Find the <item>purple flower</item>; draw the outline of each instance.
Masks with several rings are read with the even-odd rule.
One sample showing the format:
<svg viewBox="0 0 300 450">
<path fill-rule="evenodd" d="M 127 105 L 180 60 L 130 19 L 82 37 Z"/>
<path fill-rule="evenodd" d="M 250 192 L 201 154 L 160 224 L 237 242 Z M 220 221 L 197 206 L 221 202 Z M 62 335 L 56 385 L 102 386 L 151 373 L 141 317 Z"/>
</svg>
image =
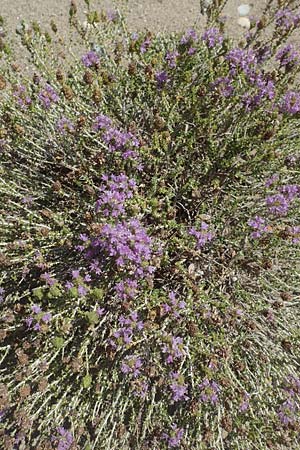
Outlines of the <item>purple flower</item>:
<svg viewBox="0 0 300 450">
<path fill-rule="evenodd" d="M 251 233 L 251 237 L 254 239 L 257 239 L 261 237 L 263 233 L 265 233 L 269 231 L 269 229 L 265 222 L 265 221 L 266 220 L 259 216 L 255 216 L 255 218 L 248 221 L 248 225 L 254 229 L 254 230 L 256 230 Z"/>
<path fill-rule="evenodd" d="M 68 132 L 72 134 L 75 130 L 73 123 L 68 119 L 66 117 L 62 117 L 57 123 L 57 128 L 60 133 L 64 135 Z"/>
<path fill-rule="evenodd" d="M 47 271 L 39 277 L 43 280 L 46 281 L 46 282 L 50 287 L 54 285 L 55 284 L 57 280 L 51 276 Z"/>
<path fill-rule="evenodd" d="M 229 63 L 232 75 L 235 75 L 238 69 L 242 70 L 245 74 L 249 76 L 257 66 L 257 59 L 255 54 L 252 49 L 247 49 L 249 50 L 238 48 L 230 50 L 226 56 L 226 59 Z"/>
<path fill-rule="evenodd" d="M 176 424 L 172 424 L 171 428 L 171 432 L 169 434 L 165 433 L 162 434 L 162 438 L 166 441 L 169 448 L 173 448 L 178 447 L 182 439 L 184 433 L 184 429 L 182 428 L 177 427 L 177 425 Z"/>
<path fill-rule="evenodd" d="M 42 313 L 40 312 L 42 311 L 40 306 L 38 305 L 33 305 L 31 308 L 32 312 L 36 314 Z"/>
<path fill-rule="evenodd" d="M 215 381 L 205 378 L 199 386 L 200 392 L 200 398 L 203 402 L 208 403 L 210 403 L 214 405 L 219 401 L 219 396 L 220 388 L 218 384 Z"/>
<path fill-rule="evenodd" d="M 26 196 L 22 198 L 22 203 L 26 205 L 32 205 L 34 201 L 32 196 L 30 195 L 28 196 Z"/>
<path fill-rule="evenodd" d="M 211 29 L 207 29 L 202 36 L 202 40 L 205 42 L 208 47 L 209 48 L 213 48 L 218 45 L 221 45 L 224 39 L 220 32 L 220 30 L 216 28 L 209 28 Z"/>
<path fill-rule="evenodd" d="M 49 109 L 52 104 L 55 103 L 59 102 L 59 96 L 52 86 L 48 84 L 46 84 L 43 90 L 41 90 L 38 96 L 38 97 L 45 109 Z"/>
<path fill-rule="evenodd" d="M 292 243 L 295 244 L 296 244 L 300 243 L 300 226 L 292 226 L 294 227 L 289 227 L 288 230 L 289 235 L 292 239 Z"/>
<path fill-rule="evenodd" d="M 166 57 L 166 61 L 167 61 L 170 68 L 175 68 L 177 64 L 177 59 L 179 56 L 180 55 L 178 51 L 176 49 L 175 51 L 169 52 L 167 52 Z"/>
<path fill-rule="evenodd" d="M 279 188 L 280 193 L 284 194 L 288 201 L 292 201 L 297 197 L 299 196 L 300 192 L 300 186 L 298 185 L 284 185 Z"/>
<path fill-rule="evenodd" d="M 52 316 L 52 314 L 48 312 L 49 313 L 45 313 L 42 317 L 42 321 L 46 323 L 47 323 L 51 320 Z"/>
<path fill-rule="evenodd" d="M 24 85 L 18 85 L 15 89 L 13 93 L 13 95 L 15 98 L 18 104 L 22 109 L 26 109 L 32 102 L 31 98 L 30 97 L 27 93 L 26 88 Z"/>
<path fill-rule="evenodd" d="M 102 317 L 105 313 L 105 311 L 106 313 L 105 308 L 102 308 L 98 307 L 96 311 L 99 317 Z"/>
<path fill-rule="evenodd" d="M 209 225 L 205 222 L 202 221 L 200 229 L 200 231 L 198 231 L 193 227 L 188 231 L 189 235 L 193 236 L 197 239 L 197 243 L 196 245 L 197 249 L 200 249 L 205 246 L 205 244 L 213 239 L 213 235 L 211 231 L 209 231 Z"/>
<path fill-rule="evenodd" d="M 125 280 L 120 282 L 116 284 L 115 289 L 118 296 L 121 300 L 124 300 L 133 299 L 137 293 L 138 285 L 136 280 L 127 279 Z"/>
<path fill-rule="evenodd" d="M 296 402 L 291 398 L 289 398 L 283 402 L 279 409 L 278 414 L 280 421 L 284 426 L 294 425 L 295 423 L 299 421 L 298 416 L 297 418 L 297 413 L 299 409 Z"/>
<path fill-rule="evenodd" d="M 184 383 L 184 379 L 182 375 L 181 375 L 177 372 L 172 372 L 171 374 L 171 378 L 173 382 L 170 384 L 170 388 L 172 392 L 172 399 L 174 402 L 183 400 L 187 400 L 190 398 L 185 394 L 187 394 L 188 388 L 186 384 Z"/>
<path fill-rule="evenodd" d="M 279 175 L 277 174 L 273 174 L 271 177 L 266 180 L 265 185 L 266 187 L 270 187 L 271 186 L 278 181 L 279 181 Z"/>
<path fill-rule="evenodd" d="M 72 270 L 72 278 L 74 279 L 78 279 L 80 276 L 80 269 L 78 270 Z"/>
<path fill-rule="evenodd" d="M 143 364 L 143 363 L 140 357 L 131 356 L 127 356 L 121 365 L 121 372 L 125 374 L 132 374 L 134 378 L 138 377 L 139 376 L 141 372 L 140 370 Z"/>
<path fill-rule="evenodd" d="M 249 394 L 245 392 L 244 395 L 243 401 L 241 403 L 239 407 L 239 411 L 242 412 L 244 412 L 248 410 L 249 408 L 249 398 L 250 398 Z"/>
<path fill-rule="evenodd" d="M 295 114 L 299 113 L 300 111 L 300 93 L 295 91 L 287 91 L 286 93 L 281 100 L 279 104 L 279 109 L 282 113 Z"/>
<path fill-rule="evenodd" d="M 72 282 L 68 281 L 65 283 L 65 285 L 66 289 L 70 290 L 71 289 L 75 286 L 74 285 Z"/>
<path fill-rule="evenodd" d="M 180 43 L 183 44 L 190 44 L 198 41 L 198 37 L 196 32 L 194 29 L 190 29 L 186 31 L 186 32 L 181 39 Z"/>
<path fill-rule="evenodd" d="M 33 317 L 29 317 L 25 319 L 25 322 L 28 328 L 31 328 L 31 326 L 33 322 Z"/>
<path fill-rule="evenodd" d="M 282 194 L 273 194 L 275 195 L 271 195 L 266 198 L 266 205 L 268 206 L 270 213 L 271 213 L 278 216 L 286 215 L 289 209 L 290 203 L 290 201 Z"/>
<path fill-rule="evenodd" d="M 88 68 L 91 67 L 98 67 L 100 61 L 99 57 L 97 53 L 93 51 L 89 51 L 84 55 L 82 56 L 81 60 L 84 66 Z"/>
<path fill-rule="evenodd" d="M 151 38 L 149 37 L 147 37 L 143 42 L 141 45 L 140 50 L 142 54 L 146 53 L 148 50 L 151 44 Z"/>
<path fill-rule="evenodd" d="M 216 89 L 225 97 L 229 97 L 233 94 L 234 88 L 232 84 L 232 79 L 231 79 L 228 77 L 221 77 L 219 78 L 218 78 L 210 85 L 212 89 Z"/>
<path fill-rule="evenodd" d="M 292 44 L 289 44 L 279 50 L 275 57 L 276 60 L 279 61 L 281 66 L 288 66 L 290 67 L 298 65 L 300 62 L 300 57 L 299 53 Z"/>
<path fill-rule="evenodd" d="M 57 434 L 58 432 L 59 436 L 52 436 L 51 440 L 57 443 L 57 450 L 69 450 L 72 445 L 74 441 L 72 434 L 67 430 L 63 427 L 58 427 L 57 430 Z"/>
<path fill-rule="evenodd" d="M 278 10 L 275 15 L 276 21 L 276 26 L 283 29 L 285 31 L 287 31 L 294 27 L 298 26 L 300 22 L 300 14 L 297 14 L 289 9 L 290 8 L 284 8 Z"/>
<path fill-rule="evenodd" d="M 164 71 L 160 71 L 155 74 L 155 76 L 157 83 L 158 87 L 160 87 L 160 88 L 164 85 L 169 82 L 169 78 L 168 74 Z"/>
<path fill-rule="evenodd" d="M 170 335 L 166 335 L 165 337 L 165 341 L 166 341 L 162 348 L 162 352 L 167 355 L 166 356 L 166 362 L 167 364 L 171 364 L 177 359 L 182 360 L 185 355 L 185 350 L 182 338 Z"/>
<path fill-rule="evenodd" d="M 88 293 L 88 289 L 84 286 L 83 285 L 79 285 L 78 288 L 78 294 L 83 297 L 84 296 Z"/>
</svg>

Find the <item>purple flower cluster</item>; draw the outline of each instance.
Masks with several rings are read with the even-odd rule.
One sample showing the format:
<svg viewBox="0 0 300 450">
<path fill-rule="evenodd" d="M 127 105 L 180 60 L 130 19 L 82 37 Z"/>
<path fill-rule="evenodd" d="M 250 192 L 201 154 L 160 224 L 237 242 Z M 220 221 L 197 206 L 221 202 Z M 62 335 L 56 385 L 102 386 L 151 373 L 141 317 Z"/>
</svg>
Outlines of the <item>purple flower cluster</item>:
<svg viewBox="0 0 300 450">
<path fill-rule="evenodd" d="M 185 355 L 185 347 L 183 343 L 183 339 L 181 337 L 169 335 L 166 335 L 164 341 L 165 339 L 165 343 L 163 344 L 162 351 L 166 356 L 166 363 L 168 364 L 172 364 L 176 359 L 181 360 Z"/>
<path fill-rule="evenodd" d="M 202 222 L 201 224 L 200 231 L 196 230 L 193 226 L 189 231 L 190 235 L 195 237 L 197 241 L 196 247 L 199 249 L 203 248 L 207 242 L 211 241 L 213 238 L 213 233 L 209 230 L 209 226 L 206 222 Z"/>
<path fill-rule="evenodd" d="M 18 85 L 15 89 L 13 93 L 13 95 L 15 98 L 18 104 L 22 109 L 26 109 L 32 102 L 31 98 L 30 97 L 27 93 L 26 88 L 24 85 Z"/>
<path fill-rule="evenodd" d="M 142 43 L 140 47 L 140 50 L 142 54 L 146 53 L 148 50 L 151 44 L 151 38 L 148 36 Z"/>
<path fill-rule="evenodd" d="M 123 221 L 116 224 L 103 224 L 100 235 L 91 242 L 94 256 L 96 254 L 101 255 L 105 254 L 109 259 L 114 261 L 118 269 L 131 273 L 133 277 L 140 278 L 153 273 L 154 269 L 149 263 L 152 257 L 152 239 L 148 236 L 146 231 L 138 219 L 131 219 L 128 221 Z M 89 252 L 86 256 L 90 256 Z"/>
<path fill-rule="evenodd" d="M 213 48 L 217 46 L 217 45 L 221 45 L 223 42 L 224 38 L 220 32 L 220 30 L 216 28 L 208 28 L 204 33 L 201 38 L 206 44 L 208 48 Z"/>
<path fill-rule="evenodd" d="M 113 332 L 112 337 L 109 341 L 110 344 L 115 350 L 119 344 L 119 346 L 126 346 L 132 343 L 133 336 L 138 333 L 144 329 L 144 323 L 140 320 L 136 311 L 133 311 L 126 317 L 122 315 L 119 317 L 118 322 L 120 326 L 117 330 Z"/>
<path fill-rule="evenodd" d="M 98 67 L 100 60 L 98 54 L 94 51 L 88 51 L 87 53 L 82 56 L 81 60 L 83 65 L 88 68 L 93 67 Z"/>
<path fill-rule="evenodd" d="M 175 51 L 169 52 L 167 52 L 166 56 L 166 60 L 170 68 L 175 68 L 177 65 L 177 60 L 180 54 L 179 53 L 176 49 Z"/>
<path fill-rule="evenodd" d="M 276 22 L 275 22 L 277 27 L 283 29 L 281 30 L 287 31 L 294 27 L 297 27 L 300 23 L 300 15 L 299 13 L 297 14 L 288 8 L 282 8 L 284 9 L 280 9 L 276 12 L 275 19 L 276 17 Z"/>
<path fill-rule="evenodd" d="M 107 175 L 102 175 L 102 179 L 105 183 L 99 188 L 101 194 L 96 203 L 96 210 L 97 214 L 101 209 L 101 213 L 106 217 L 110 216 L 115 218 L 125 214 L 125 201 L 133 197 L 134 190 L 136 189 L 136 184 L 135 180 L 128 178 L 125 174 L 115 175 L 113 174 L 109 176 Z"/>
<path fill-rule="evenodd" d="M 300 379 L 290 374 L 285 381 L 284 386 L 284 390 L 287 397 L 280 406 L 278 412 L 278 417 L 283 426 L 286 427 L 292 426 L 300 424 L 300 419 L 299 415 L 300 411 L 299 405 L 300 395 Z"/>
<path fill-rule="evenodd" d="M 132 356 L 133 355 L 125 357 L 121 365 L 121 372 L 126 375 L 129 374 L 133 375 L 134 378 L 138 377 L 141 373 L 141 369 L 143 365 L 143 363 L 140 357 Z"/>
<path fill-rule="evenodd" d="M 264 99 L 269 100 L 273 100 L 275 96 L 275 85 L 273 81 L 269 79 L 265 78 L 260 74 L 249 73 L 249 81 L 253 86 L 256 92 L 254 93 L 246 93 L 243 98 L 243 102 L 248 110 L 250 110 L 260 105 Z"/>
<path fill-rule="evenodd" d="M 292 67 L 300 64 L 300 55 L 299 53 L 292 44 L 289 44 L 279 50 L 275 57 L 276 60 L 279 61 L 281 66 L 287 66 Z"/>
<path fill-rule="evenodd" d="M 63 427 L 58 427 L 57 430 L 58 436 L 53 436 L 51 437 L 51 441 L 57 444 L 57 450 L 69 450 L 71 447 L 74 441 L 73 437 L 71 432 L 67 430 Z"/>
<path fill-rule="evenodd" d="M 169 294 L 169 300 L 171 300 L 167 303 L 162 304 L 162 307 L 165 314 L 171 315 L 175 318 L 178 319 L 180 318 L 183 311 L 185 310 L 186 304 L 183 300 L 179 301 L 176 297 L 175 293 L 172 290 Z"/>
<path fill-rule="evenodd" d="M 298 422 L 297 414 L 299 410 L 299 409 L 294 399 L 290 398 L 287 398 L 281 405 L 278 412 L 278 417 L 281 423 L 286 427 L 293 425 Z"/>
<path fill-rule="evenodd" d="M 130 279 L 126 279 L 119 282 L 115 285 L 115 291 L 118 297 L 119 298 L 124 301 L 127 300 L 132 300 L 136 295 L 138 291 L 138 282 L 135 280 Z"/>
<path fill-rule="evenodd" d="M 231 75 L 235 75 L 239 69 L 247 75 L 250 76 L 253 72 L 257 65 L 257 58 L 255 52 L 251 49 L 234 48 L 228 52 L 225 58 L 229 63 Z"/>
<path fill-rule="evenodd" d="M 239 407 L 239 411 L 242 412 L 244 412 L 248 410 L 249 408 L 249 400 L 250 396 L 249 394 L 245 392 L 243 398 L 243 399 Z"/>
<path fill-rule="evenodd" d="M 227 77 L 219 77 L 212 83 L 210 84 L 211 88 L 217 90 L 222 96 L 226 97 L 230 97 L 233 93 L 234 89 L 233 85 L 233 81 L 231 78 Z"/>
<path fill-rule="evenodd" d="M 200 392 L 200 400 L 206 403 L 212 403 L 210 404 L 215 405 L 217 404 L 219 400 L 219 396 L 220 388 L 218 384 L 215 381 L 205 378 L 199 386 Z"/>
<path fill-rule="evenodd" d="M 53 315 L 49 312 L 44 313 L 39 305 L 33 305 L 31 308 L 33 314 L 35 314 L 35 317 L 29 316 L 25 321 L 28 328 L 32 328 L 36 331 L 40 331 L 41 327 L 41 323 L 49 323 Z"/>
<path fill-rule="evenodd" d="M 119 151 L 121 152 L 124 159 L 132 158 L 136 159 L 137 155 L 136 151 L 132 150 L 132 147 L 137 148 L 141 145 L 138 140 L 131 132 L 123 132 L 114 127 L 110 118 L 104 115 L 97 116 L 93 127 L 95 131 L 101 131 L 103 141 L 108 145 L 108 149 L 110 152 Z"/>
<path fill-rule="evenodd" d="M 265 219 L 259 216 L 255 216 L 255 218 L 248 221 L 248 225 L 254 229 L 254 230 L 256 230 L 251 233 L 251 237 L 254 239 L 257 239 L 261 237 L 264 233 L 268 233 L 269 232 L 269 228 L 268 225 L 266 225 Z"/>
<path fill-rule="evenodd" d="M 185 384 L 183 376 L 177 372 L 172 372 L 171 374 L 171 378 L 172 382 L 170 385 L 170 389 L 172 393 L 172 398 L 173 402 L 175 402 L 189 399 L 190 398 L 186 395 L 188 391 L 188 386 Z"/>
<path fill-rule="evenodd" d="M 198 40 L 198 36 L 195 30 L 194 29 L 190 29 L 185 32 L 185 33 L 182 37 L 180 43 L 184 45 L 188 44 L 192 44 L 197 42 Z"/>
<path fill-rule="evenodd" d="M 184 431 L 184 429 L 183 428 L 179 428 L 176 424 L 172 424 L 171 426 L 171 430 L 169 434 L 165 433 L 162 434 L 162 439 L 166 441 L 169 448 L 173 448 L 178 447 L 183 437 Z"/>
<path fill-rule="evenodd" d="M 293 244 L 297 244 L 300 243 L 300 226 L 294 226 L 292 227 L 288 227 L 288 232 L 290 237 Z"/>
<path fill-rule="evenodd" d="M 67 117 L 63 117 L 57 121 L 57 129 L 60 133 L 64 135 L 67 133 L 73 133 L 75 130 L 75 128 L 73 124 L 70 119 L 66 118 Z"/>
<path fill-rule="evenodd" d="M 285 113 L 292 114 L 296 114 L 300 112 L 300 92 L 294 91 L 287 91 L 281 100 L 279 104 L 279 108 L 280 112 Z"/>
<path fill-rule="evenodd" d="M 266 198 L 266 204 L 269 209 L 269 213 L 279 216 L 286 215 L 289 209 L 289 200 L 282 194 L 273 194 L 275 195 L 271 195 Z"/>
<path fill-rule="evenodd" d="M 47 272 L 43 273 L 40 277 L 41 279 L 45 281 L 47 285 L 51 287 L 52 286 L 58 281 L 51 275 Z"/>
<path fill-rule="evenodd" d="M 267 187 L 269 187 L 273 185 L 277 182 L 279 181 L 279 175 L 275 173 L 271 177 L 266 180 L 265 185 Z"/>
<path fill-rule="evenodd" d="M 286 215 L 288 213 L 290 205 L 295 199 L 295 198 L 299 197 L 300 191 L 300 187 L 297 185 L 284 185 L 279 188 L 279 193 L 271 195 L 266 198 L 266 204 L 269 208 L 269 212 L 275 215 L 280 216 Z"/>
<path fill-rule="evenodd" d="M 58 103 L 59 101 L 59 96 L 52 86 L 48 84 L 46 84 L 44 88 L 40 92 L 38 96 L 38 97 L 42 104 L 45 109 L 49 109 L 53 103 Z"/>
<path fill-rule="evenodd" d="M 170 80 L 169 76 L 166 71 L 160 71 L 155 74 L 155 78 L 157 83 L 157 87 L 160 88 L 161 88 L 169 82 Z"/>
</svg>

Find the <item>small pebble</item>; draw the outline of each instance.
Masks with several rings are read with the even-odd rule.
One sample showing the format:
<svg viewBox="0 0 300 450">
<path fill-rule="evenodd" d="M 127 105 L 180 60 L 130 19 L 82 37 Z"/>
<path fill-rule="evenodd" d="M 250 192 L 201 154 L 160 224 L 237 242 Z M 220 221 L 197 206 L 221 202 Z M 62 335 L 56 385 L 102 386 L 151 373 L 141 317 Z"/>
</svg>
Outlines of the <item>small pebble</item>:
<svg viewBox="0 0 300 450">
<path fill-rule="evenodd" d="M 238 9 L 239 16 L 243 17 L 248 15 L 250 11 L 250 5 L 246 4 L 243 4 L 239 6 Z"/>
<path fill-rule="evenodd" d="M 238 19 L 238 23 L 240 26 L 249 30 L 251 26 L 251 24 L 249 18 L 245 17 L 241 17 Z"/>
</svg>

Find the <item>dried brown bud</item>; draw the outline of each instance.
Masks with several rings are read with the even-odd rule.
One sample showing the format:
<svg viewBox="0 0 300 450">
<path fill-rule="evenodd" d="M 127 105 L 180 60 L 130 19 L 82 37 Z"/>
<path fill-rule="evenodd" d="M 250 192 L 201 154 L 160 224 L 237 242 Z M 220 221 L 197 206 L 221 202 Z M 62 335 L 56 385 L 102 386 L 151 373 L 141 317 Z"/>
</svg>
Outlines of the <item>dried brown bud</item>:
<svg viewBox="0 0 300 450">
<path fill-rule="evenodd" d="M 52 188 L 55 192 L 59 192 L 61 190 L 62 186 L 60 182 L 60 180 L 59 182 L 58 180 L 54 182 L 52 186 Z"/>
<path fill-rule="evenodd" d="M 292 299 L 292 295 L 289 293 L 284 291 L 280 293 L 280 295 L 282 299 L 282 300 L 287 301 L 291 301 Z"/>
<path fill-rule="evenodd" d="M 83 78 L 84 82 L 89 85 L 92 85 L 94 80 L 93 73 L 89 70 L 88 70 L 84 73 Z"/>
<path fill-rule="evenodd" d="M 137 71 L 137 67 L 135 63 L 131 62 L 128 65 L 128 74 L 130 75 L 134 75 Z"/>
<path fill-rule="evenodd" d="M 52 216 L 52 212 L 48 209 L 44 209 L 39 212 L 45 217 L 50 219 Z"/>
<path fill-rule="evenodd" d="M 61 69 L 58 69 L 56 72 L 56 77 L 57 81 L 61 83 L 62 81 L 63 83 L 65 76 L 64 78 L 64 74 Z"/>
<path fill-rule="evenodd" d="M 154 127 L 155 129 L 160 130 L 164 129 L 166 125 L 166 123 L 164 119 L 160 116 L 157 113 L 154 117 L 154 123 L 153 121 Z"/>
<path fill-rule="evenodd" d="M 17 124 L 15 124 L 14 127 L 14 131 L 19 135 L 23 135 L 24 133 L 24 128 L 21 126 Z"/>
<path fill-rule="evenodd" d="M 43 392 L 47 389 L 48 383 L 48 382 L 47 378 L 43 378 L 39 381 L 38 386 L 38 390 L 39 392 Z"/>
<path fill-rule="evenodd" d="M 1 90 L 5 89 L 6 85 L 6 81 L 4 77 L 1 75 L 0 76 L 0 90 Z"/>
<path fill-rule="evenodd" d="M 93 100 L 96 104 L 100 103 L 100 102 L 102 98 L 102 94 L 99 88 L 95 88 L 93 92 L 92 98 Z"/>
<path fill-rule="evenodd" d="M 17 349 L 16 352 L 17 357 L 19 362 L 22 366 L 27 365 L 29 361 L 28 355 L 21 349 Z"/>
<path fill-rule="evenodd" d="M 20 397 L 24 399 L 25 398 L 29 396 L 31 392 L 31 389 L 29 385 L 28 384 L 24 384 L 26 385 L 21 386 L 19 390 Z"/>
<path fill-rule="evenodd" d="M 76 127 L 78 128 L 82 128 L 84 126 L 86 119 L 82 116 L 80 116 L 77 120 Z"/>
<path fill-rule="evenodd" d="M 4 340 L 6 338 L 7 334 L 7 330 L 0 330 L 0 342 Z"/>
<path fill-rule="evenodd" d="M 74 95 L 73 91 L 70 86 L 66 85 L 63 85 L 62 90 L 62 91 L 64 95 L 67 100 L 71 100 L 74 96 Z"/>
</svg>

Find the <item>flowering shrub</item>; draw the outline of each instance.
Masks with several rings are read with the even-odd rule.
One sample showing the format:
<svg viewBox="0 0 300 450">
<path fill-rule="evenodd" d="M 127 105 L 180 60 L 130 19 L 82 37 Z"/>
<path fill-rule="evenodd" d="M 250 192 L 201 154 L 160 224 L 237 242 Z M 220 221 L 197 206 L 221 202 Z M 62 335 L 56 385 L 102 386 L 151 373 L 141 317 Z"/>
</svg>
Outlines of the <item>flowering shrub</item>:
<svg viewBox="0 0 300 450">
<path fill-rule="evenodd" d="M 281 9 L 272 1 L 262 19 L 255 22 L 238 47 L 223 33 L 222 2 L 209 2 L 206 30 L 189 29 L 185 33 L 163 36 L 146 32 L 130 33 L 120 13 L 94 11 L 86 0 L 86 22 L 80 23 L 75 2 L 71 1 L 70 22 L 72 37 L 77 32 L 76 55 L 72 51 L 60 65 L 56 26 L 46 33 L 36 24 L 20 27 L 21 43 L 30 55 L 31 76 L 16 65 L 13 48 L 4 33 L 0 43 L 0 160 L 0 294 L 1 316 L 0 447 L 7 449 L 149 449 L 299 448 L 299 278 L 300 116 L 299 50 L 287 40 L 300 28 L 300 6 L 290 0 Z"/>
</svg>

